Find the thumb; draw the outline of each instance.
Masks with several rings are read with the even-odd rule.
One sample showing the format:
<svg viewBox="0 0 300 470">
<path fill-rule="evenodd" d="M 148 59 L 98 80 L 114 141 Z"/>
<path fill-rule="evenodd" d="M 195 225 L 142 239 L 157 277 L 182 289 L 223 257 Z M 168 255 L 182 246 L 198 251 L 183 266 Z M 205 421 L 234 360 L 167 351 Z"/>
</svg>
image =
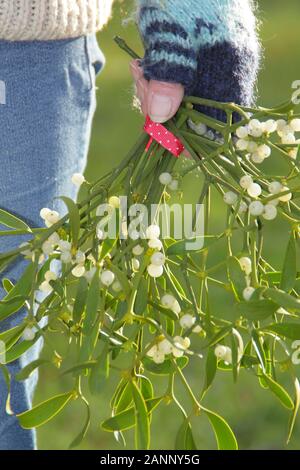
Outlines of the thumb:
<svg viewBox="0 0 300 470">
<path fill-rule="evenodd" d="M 184 95 L 184 88 L 181 84 L 158 81 L 154 80 L 150 80 L 148 88 L 147 97 L 147 107 L 148 113 L 150 117 L 154 122 L 163 123 L 172 118 L 176 113 L 183 99 Z"/>
</svg>

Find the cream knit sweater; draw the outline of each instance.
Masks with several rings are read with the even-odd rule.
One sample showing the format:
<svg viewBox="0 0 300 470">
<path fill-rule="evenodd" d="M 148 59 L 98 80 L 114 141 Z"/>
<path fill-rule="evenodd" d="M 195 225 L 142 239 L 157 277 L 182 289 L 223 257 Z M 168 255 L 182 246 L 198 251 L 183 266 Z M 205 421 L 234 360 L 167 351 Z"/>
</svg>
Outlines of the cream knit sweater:
<svg viewBox="0 0 300 470">
<path fill-rule="evenodd" d="M 113 0 L 0 0 L 0 39 L 16 41 L 33 40 L 44 40 L 68 38 L 76 37 L 95 32 L 100 29 L 106 22 L 110 16 Z"/>
</svg>

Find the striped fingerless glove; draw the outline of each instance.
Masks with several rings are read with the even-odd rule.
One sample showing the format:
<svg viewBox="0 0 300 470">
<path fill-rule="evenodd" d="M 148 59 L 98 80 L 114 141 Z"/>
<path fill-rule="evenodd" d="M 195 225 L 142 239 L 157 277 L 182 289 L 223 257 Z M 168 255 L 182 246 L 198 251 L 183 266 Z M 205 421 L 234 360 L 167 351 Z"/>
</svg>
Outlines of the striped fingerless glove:
<svg viewBox="0 0 300 470">
<path fill-rule="evenodd" d="M 253 93 L 259 64 L 260 48 L 257 36 L 257 26 L 253 8 L 252 0 L 138 0 L 138 22 L 145 49 L 145 56 L 142 62 L 145 78 L 150 79 L 184 84 L 186 94 L 190 94 L 219 101 L 234 102 L 244 105 L 250 105 L 253 100 Z M 224 119 L 223 111 L 204 109 L 201 110 L 219 119 Z"/>
</svg>

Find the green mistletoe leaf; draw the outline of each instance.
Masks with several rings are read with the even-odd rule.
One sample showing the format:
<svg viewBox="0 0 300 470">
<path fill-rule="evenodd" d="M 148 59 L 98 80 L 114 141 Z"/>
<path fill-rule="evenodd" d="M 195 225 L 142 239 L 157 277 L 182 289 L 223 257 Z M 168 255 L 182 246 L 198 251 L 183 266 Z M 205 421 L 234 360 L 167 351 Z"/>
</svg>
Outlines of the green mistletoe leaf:
<svg viewBox="0 0 300 470">
<path fill-rule="evenodd" d="M 218 450 L 238 450 L 238 444 L 235 436 L 232 430 L 226 421 L 222 417 L 215 413 L 207 409 L 202 407 L 202 411 L 206 414 L 214 431 L 218 446 Z"/>
<path fill-rule="evenodd" d="M 197 447 L 195 443 L 192 431 L 192 428 L 190 423 L 188 419 L 184 419 L 184 420 L 177 433 L 175 443 L 175 449 L 178 450 L 197 450 Z"/>
<path fill-rule="evenodd" d="M 35 274 L 35 265 L 32 263 L 27 267 L 17 283 L 3 299 L 0 303 L 0 321 L 4 320 L 21 309 L 24 304 L 26 299 L 31 291 L 33 281 Z"/>
<path fill-rule="evenodd" d="M 145 450 L 149 449 L 150 443 L 150 425 L 148 416 L 148 412 L 146 404 L 141 392 L 135 383 L 131 381 L 131 389 L 134 403 L 135 407 L 135 444 L 137 450 Z"/>
<path fill-rule="evenodd" d="M 296 243 L 295 236 L 294 232 L 292 232 L 288 245 L 285 256 L 284 264 L 281 278 L 280 287 L 282 291 L 290 292 L 293 288 L 295 284 L 297 276 L 297 264 Z"/>
<path fill-rule="evenodd" d="M 300 323 L 297 323 L 291 322 L 289 323 L 281 323 L 268 325 L 261 329 L 261 331 L 269 331 L 278 335 L 279 336 L 295 340 L 299 340 L 300 336 Z"/>
<path fill-rule="evenodd" d="M 2 209 L 0 209 L 0 224 L 13 229 L 18 230 L 19 230 L 31 233 L 32 231 L 30 227 L 22 220 L 14 215 Z"/>
<path fill-rule="evenodd" d="M 283 406 L 289 409 L 294 409 L 294 405 L 293 401 L 285 389 L 279 384 L 271 377 L 263 373 L 263 377 L 268 387 L 274 394 L 279 400 Z"/>
<path fill-rule="evenodd" d="M 91 415 L 90 408 L 88 402 L 84 399 L 82 398 L 83 403 L 84 403 L 86 408 L 87 414 L 86 420 L 82 429 L 75 439 L 73 440 L 69 446 L 69 449 L 72 449 L 79 446 L 80 444 L 84 439 L 87 433 L 90 426 L 91 419 Z"/>
<path fill-rule="evenodd" d="M 131 428 L 135 427 L 135 410 L 133 406 L 129 408 L 102 422 L 101 426 L 104 430 L 109 432 L 124 431 Z M 164 397 L 158 397 L 145 401 L 147 408 L 147 412 L 150 413 L 160 404 Z"/>
<path fill-rule="evenodd" d="M 69 216 L 69 220 L 71 228 L 72 242 L 73 247 L 77 247 L 80 229 L 80 216 L 79 209 L 76 203 L 71 199 L 67 197 L 63 196 L 59 198 L 63 200 L 63 201 L 67 207 Z"/>
<path fill-rule="evenodd" d="M 74 392 L 72 391 L 67 393 L 61 394 L 47 400 L 27 411 L 17 415 L 20 425 L 25 429 L 31 429 L 39 427 L 46 423 L 52 419 L 63 410 L 73 397 Z"/>
</svg>

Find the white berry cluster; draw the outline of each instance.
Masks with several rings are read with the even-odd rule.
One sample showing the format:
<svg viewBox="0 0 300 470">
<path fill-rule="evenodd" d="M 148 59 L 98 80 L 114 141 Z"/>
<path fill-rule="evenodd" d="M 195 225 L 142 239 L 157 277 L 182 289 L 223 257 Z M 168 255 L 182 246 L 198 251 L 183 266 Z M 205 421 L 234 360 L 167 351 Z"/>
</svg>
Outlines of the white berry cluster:
<svg viewBox="0 0 300 470">
<path fill-rule="evenodd" d="M 238 150 L 246 152 L 253 163 L 258 164 L 262 163 L 267 158 L 271 155 L 271 147 L 265 143 L 265 139 L 271 134 L 277 132 L 277 133 L 281 139 L 281 143 L 287 145 L 299 144 L 300 140 L 296 140 L 295 133 L 300 131 L 300 119 L 296 118 L 291 120 L 289 123 L 282 119 L 276 121 L 272 119 L 262 122 L 257 119 L 253 119 L 245 126 L 240 126 L 236 131 L 237 140 L 236 142 L 236 146 Z M 298 149 L 295 148 L 288 151 L 291 158 L 295 159 L 297 155 Z"/>
<path fill-rule="evenodd" d="M 181 327 L 184 329 L 188 329 L 193 328 L 193 333 L 200 333 L 203 331 L 200 325 L 198 325 L 194 326 L 196 322 L 196 318 L 192 315 L 188 313 L 187 313 L 183 315 L 182 315 L 179 322 Z"/>
<path fill-rule="evenodd" d="M 240 266 L 242 270 L 245 273 L 245 277 L 247 286 L 243 291 L 243 296 L 244 300 L 249 301 L 251 298 L 255 290 L 256 289 L 249 284 L 251 284 L 251 280 L 250 276 L 252 272 L 252 262 L 250 258 L 245 256 L 246 257 L 241 257 L 239 260 Z"/>
<path fill-rule="evenodd" d="M 173 311 L 176 315 L 179 315 L 181 312 L 181 308 L 179 303 L 175 297 L 173 295 L 169 294 L 166 294 L 162 296 L 161 301 L 162 306 L 168 309 Z"/>
<path fill-rule="evenodd" d="M 166 172 L 164 172 L 159 176 L 159 180 L 162 185 L 167 186 L 169 190 L 173 191 L 177 191 L 179 187 L 179 180 L 173 177 L 170 173 Z"/>
<path fill-rule="evenodd" d="M 218 357 L 216 358 L 223 361 L 228 365 L 232 364 L 232 349 L 227 346 L 221 345 L 217 345 L 214 352 L 215 352 L 215 356 Z"/>
<path fill-rule="evenodd" d="M 290 145 L 299 144 L 300 140 L 296 138 L 295 133 L 300 131 L 300 118 L 295 118 L 288 122 L 283 119 L 277 121 L 277 133 L 281 139 L 281 143 L 286 145 Z M 292 159 L 296 159 L 298 152 L 298 148 L 296 147 L 287 151 Z"/>
<path fill-rule="evenodd" d="M 40 215 L 42 219 L 43 219 L 45 224 L 48 228 L 57 223 L 61 218 L 60 214 L 57 211 L 49 209 L 50 208 L 44 208 L 40 211 Z"/>
<path fill-rule="evenodd" d="M 232 351 L 230 347 L 223 345 L 217 345 L 215 348 L 214 353 L 218 360 L 220 360 L 224 361 L 226 365 L 228 365 L 232 364 L 233 360 L 232 359 Z M 237 341 L 237 362 L 239 363 L 241 360 L 243 356 L 244 352 L 244 344 L 243 339 L 239 331 L 234 328 L 232 330 L 233 337 L 234 336 Z"/>
<path fill-rule="evenodd" d="M 252 216 L 257 217 L 261 216 L 266 220 L 273 220 L 277 217 L 278 213 L 277 207 L 280 202 L 286 203 L 290 201 L 293 193 L 289 192 L 289 188 L 276 181 L 270 183 L 268 188 L 271 195 L 278 194 L 278 198 L 271 199 L 265 204 L 257 198 L 262 195 L 262 189 L 260 185 L 254 182 L 251 175 L 244 175 L 240 180 L 240 187 L 247 192 L 246 200 L 241 200 L 239 207 L 239 213 L 241 214 L 246 213 L 249 209 L 249 212 Z M 236 205 L 238 201 L 238 194 L 232 191 L 229 191 L 224 194 L 223 198 L 225 203 L 232 206 Z M 247 196 L 256 200 L 251 201 Z M 281 195 L 279 193 L 287 193 Z"/>
<path fill-rule="evenodd" d="M 171 355 L 175 358 L 183 357 L 185 353 L 189 348 L 191 343 L 188 337 L 175 336 L 172 344 L 168 339 L 164 338 L 162 339 L 148 350 L 147 355 L 149 357 L 157 364 L 162 364 L 165 360 L 167 356 Z"/>
<path fill-rule="evenodd" d="M 148 240 L 148 247 L 156 251 L 151 255 L 150 263 L 147 268 L 147 271 L 150 277 L 155 278 L 162 277 L 164 270 L 164 265 L 166 261 L 165 256 L 161 251 L 163 247 L 162 243 L 159 238 L 160 236 L 160 229 L 158 225 L 153 224 L 148 226 L 146 230 L 146 236 Z"/>
</svg>

